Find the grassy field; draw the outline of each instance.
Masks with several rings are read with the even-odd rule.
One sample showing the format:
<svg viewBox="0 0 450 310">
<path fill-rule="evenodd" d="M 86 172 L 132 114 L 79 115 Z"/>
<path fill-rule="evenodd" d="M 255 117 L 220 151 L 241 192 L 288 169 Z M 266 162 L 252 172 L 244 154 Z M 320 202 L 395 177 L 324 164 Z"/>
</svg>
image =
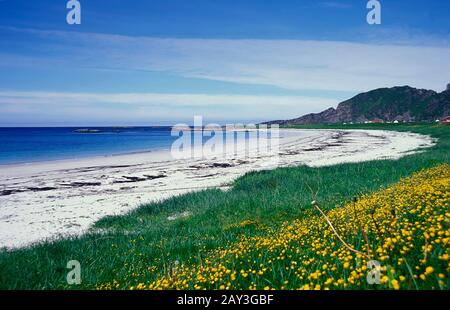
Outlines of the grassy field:
<svg viewBox="0 0 450 310">
<path fill-rule="evenodd" d="M 49 243 L 45 243 L 29 248 L 10 252 L 0 251 L 0 289 L 63 289 L 124 288 L 137 287 L 142 283 L 151 283 L 163 277 L 170 277 L 179 266 L 202 266 L 207 264 L 209 257 L 219 250 L 229 248 L 244 238 L 266 238 L 270 232 L 281 232 L 288 223 L 309 218 L 318 214 L 311 206 L 311 194 L 307 186 L 320 189 L 316 198 L 324 212 L 347 205 L 356 197 L 376 192 L 424 168 L 435 167 L 443 163 L 449 163 L 450 137 L 450 126 L 434 125 L 390 125 L 375 124 L 371 125 L 348 125 L 343 128 L 382 129 L 408 131 L 431 135 L 439 140 L 437 145 L 423 152 L 392 161 L 388 160 L 314 168 L 303 167 L 281 168 L 275 170 L 250 173 L 238 179 L 230 191 L 208 190 L 173 198 L 163 202 L 146 205 L 124 216 L 106 218 L 98 222 L 93 233 L 81 237 Z M 66 281 L 66 265 L 69 260 L 79 260 L 82 270 L 82 284 L 69 286 Z M 295 284 L 271 283 L 259 281 L 257 287 L 293 288 Z M 286 270 L 280 268 L 272 270 L 271 279 L 284 279 Z M 192 215 L 168 222 L 167 216 L 188 211 Z M 411 286 L 411 288 L 440 288 L 436 286 Z M 320 128 L 340 128 L 337 126 L 320 126 Z M 310 126 L 306 128 L 319 128 L 319 126 Z M 445 282 L 443 288 L 449 288 Z"/>
<path fill-rule="evenodd" d="M 385 189 L 369 195 L 365 195 L 354 201 L 325 213 L 321 210 L 319 202 L 312 203 L 311 213 L 293 221 L 284 223 L 280 228 L 268 228 L 262 236 L 243 237 L 226 247 L 217 249 L 204 258 L 202 264 L 180 266 L 157 281 L 139 283 L 137 289 L 306 289 L 361 289 L 375 287 L 366 279 L 370 272 L 369 280 L 375 282 L 380 289 L 448 289 L 450 231 L 450 165 L 444 164 L 423 170 Z M 372 264 L 375 259 L 381 268 L 377 279 Z"/>
</svg>

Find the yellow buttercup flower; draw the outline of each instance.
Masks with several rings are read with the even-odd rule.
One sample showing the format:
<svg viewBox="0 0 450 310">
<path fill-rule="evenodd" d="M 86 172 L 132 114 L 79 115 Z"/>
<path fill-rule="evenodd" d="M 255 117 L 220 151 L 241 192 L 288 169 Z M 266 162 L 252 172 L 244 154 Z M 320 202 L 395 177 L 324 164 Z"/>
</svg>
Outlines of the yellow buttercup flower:
<svg viewBox="0 0 450 310">
<path fill-rule="evenodd" d="M 399 290 L 400 288 L 399 282 L 398 281 L 394 279 L 394 280 L 391 281 L 392 286 L 395 290 Z"/>
<path fill-rule="evenodd" d="M 313 209 L 305 210 L 303 218 L 268 227 L 249 220 L 236 223 L 236 227 L 251 225 L 260 230 L 255 234 L 243 235 L 236 241 L 205 253 L 200 264 L 180 263 L 176 268 L 158 276 L 157 280 L 141 281 L 144 276 L 130 273 L 130 282 L 120 283 L 120 287 L 130 287 L 141 289 L 336 289 L 370 288 L 366 278 L 370 270 L 368 263 L 371 259 L 382 262 L 381 288 L 414 289 L 416 285 L 424 289 L 436 288 L 436 278 L 441 279 L 440 287 L 448 289 L 445 277 L 450 270 L 448 248 L 450 241 L 450 165 L 445 164 L 437 167 L 421 171 L 390 186 L 368 195 L 363 195 L 355 202 L 327 211 L 326 216 L 346 245 L 341 242 L 324 217 Z M 119 283 L 112 282 L 99 285 L 100 289 L 119 288 Z M 150 269 L 153 274 L 159 269 Z M 199 261 L 193 256 L 192 261 Z"/>
</svg>

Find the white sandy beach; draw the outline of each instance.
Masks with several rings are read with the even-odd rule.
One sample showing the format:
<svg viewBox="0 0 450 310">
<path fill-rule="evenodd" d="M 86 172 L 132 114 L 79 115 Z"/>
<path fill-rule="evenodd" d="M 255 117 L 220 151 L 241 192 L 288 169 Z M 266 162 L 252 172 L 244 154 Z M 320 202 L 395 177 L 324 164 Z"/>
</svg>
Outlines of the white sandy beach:
<svg viewBox="0 0 450 310">
<path fill-rule="evenodd" d="M 268 157 L 241 158 L 239 155 L 232 158 L 174 160 L 169 151 L 125 155 L 14 165 L 0 166 L 0 247 L 13 248 L 23 247 L 42 240 L 81 234 L 87 231 L 92 224 L 101 218 L 110 215 L 124 214 L 144 203 L 161 200 L 176 195 L 212 187 L 226 188 L 235 179 L 249 171 L 273 168 L 277 165 L 271 162 Z M 279 166 L 301 165 L 318 166 L 330 165 L 347 162 L 356 162 L 379 159 L 395 159 L 423 148 L 432 146 L 434 141 L 429 137 L 416 134 L 386 131 L 342 130 L 297 130 L 290 129 L 282 131 L 290 134 L 280 139 Z"/>
</svg>

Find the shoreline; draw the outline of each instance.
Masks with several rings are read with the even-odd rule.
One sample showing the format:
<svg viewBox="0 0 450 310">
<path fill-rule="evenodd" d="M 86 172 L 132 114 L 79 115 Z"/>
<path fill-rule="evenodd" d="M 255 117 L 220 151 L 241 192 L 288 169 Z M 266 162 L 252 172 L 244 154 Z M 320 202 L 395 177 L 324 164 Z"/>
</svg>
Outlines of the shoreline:
<svg viewBox="0 0 450 310">
<path fill-rule="evenodd" d="M 139 150 L 99 155 L 90 155 L 70 158 L 50 159 L 39 160 L 27 162 L 9 163 L 0 163 L 0 178 L 5 177 L 4 173 L 10 170 L 14 170 L 22 168 L 30 168 L 45 171 L 48 169 L 55 170 L 51 167 L 59 167 L 55 169 L 66 169 L 71 166 L 75 168 L 84 165 L 92 165 L 92 163 L 100 165 L 99 162 L 109 161 L 112 165 L 117 163 L 114 159 L 126 160 L 124 161 L 142 162 L 143 158 L 138 155 L 152 155 L 153 159 L 152 160 L 164 159 L 171 150 L 171 148 L 163 147 L 146 150 Z M 249 131 L 259 131 L 252 129 L 233 129 L 232 132 Z"/>
<path fill-rule="evenodd" d="M 142 155 L 152 155 L 153 160 L 161 159 L 170 152 L 170 150 L 162 149 L 156 150 L 142 151 L 105 155 L 97 155 L 85 157 L 61 159 L 36 161 L 34 162 L 5 164 L 0 164 L 0 178 L 9 177 L 12 175 L 18 176 L 22 174 L 16 171 L 22 169 L 22 170 L 24 174 L 35 173 L 39 173 L 47 171 L 52 171 L 59 170 L 81 168 L 83 167 L 109 165 L 107 164 L 116 165 L 120 160 L 132 161 L 136 164 L 142 161 Z"/>
<path fill-rule="evenodd" d="M 161 146 L 147 149 L 136 149 L 132 151 L 120 151 L 115 153 L 103 154 L 98 154 L 82 155 L 78 156 L 68 157 L 41 159 L 29 161 L 15 162 L 0 162 L 0 170 L 3 168 L 14 167 L 18 167 L 26 165 L 43 164 L 52 164 L 60 162 L 62 163 L 67 162 L 75 162 L 87 160 L 92 160 L 112 157 L 121 156 L 133 155 L 138 154 L 143 154 L 165 152 L 170 152 L 170 146 Z M 262 131 L 265 129 L 248 129 L 250 128 L 242 129 L 235 128 L 228 131 L 236 132 L 251 131 Z M 200 131 L 205 130 L 205 128 L 199 129 L 191 128 L 191 132 Z M 168 126 L 161 126 L 160 128 L 172 129 L 174 127 Z M 143 128 L 153 128 L 158 126 L 149 127 L 145 126 L 140 127 Z M 9 128 L 7 127 L 0 127 L 0 129 L 5 128 Z M 66 127 L 69 128 L 79 128 L 77 127 Z M 42 127 L 45 128 L 53 128 L 51 127 Z M 134 128 L 135 126 L 128 128 Z"/>
<path fill-rule="evenodd" d="M 248 172 L 304 164 L 310 166 L 322 166 L 379 159 L 394 159 L 413 153 L 419 149 L 432 146 L 434 140 L 429 137 L 417 134 L 376 130 L 290 129 L 282 129 L 283 132 L 293 132 L 293 136 L 280 139 L 279 163 L 272 165 L 266 161 L 270 158 L 256 158 L 244 161 L 240 157 L 214 160 L 202 159 L 178 160 L 168 158 L 167 152 L 147 152 L 136 154 L 121 155 L 57 162 L 23 164 L 12 167 L 0 167 L 0 177 L 2 181 L 0 200 L 0 247 L 17 248 L 30 245 L 39 241 L 83 234 L 98 220 L 105 216 L 124 214 L 145 203 L 163 200 L 177 195 L 208 188 L 227 188 L 232 181 Z"/>
<path fill-rule="evenodd" d="M 4 168 L 26 166 L 38 164 L 52 164 L 60 162 L 72 162 L 77 161 L 98 159 L 111 157 L 122 156 L 147 153 L 164 152 L 170 151 L 170 149 L 162 148 L 156 148 L 158 149 L 140 150 L 108 154 L 90 155 L 76 157 L 72 157 L 52 159 L 43 159 L 32 161 L 15 162 L 7 163 L 0 163 L 0 169 Z"/>
</svg>

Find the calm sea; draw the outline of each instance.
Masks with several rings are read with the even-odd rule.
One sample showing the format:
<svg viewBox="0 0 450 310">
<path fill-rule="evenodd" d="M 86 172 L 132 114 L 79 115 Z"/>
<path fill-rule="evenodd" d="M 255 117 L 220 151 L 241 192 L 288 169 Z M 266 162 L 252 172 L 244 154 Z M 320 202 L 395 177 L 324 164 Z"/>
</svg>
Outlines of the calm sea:
<svg viewBox="0 0 450 310">
<path fill-rule="evenodd" d="M 89 127 L 90 132 L 78 132 L 86 128 L 61 127 L 55 128 L 43 128 L 0 128 L 0 165 L 35 162 L 53 160 L 70 159 L 122 154 L 170 149 L 173 143 L 178 137 L 171 136 L 171 127 Z M 207 141 L 210 137 L 203 137 L 203 142 Z M 246 140 L 249 135 L 245 135 Z"/>
<path fill-rule="evenodd" d="M 86 157 L 159 150 L 170 149 L 172 143 L 178 137 L 171 137 L 171 127 L 129 127 L 125 128 L 119 127 L 101 128 L 89 127 L 90 133 L 77 132 L 80 128 L 0 128 L 0 164 L 26 163 L 40 161 L 65 159 L 82 158 Z"/>
</svg>

